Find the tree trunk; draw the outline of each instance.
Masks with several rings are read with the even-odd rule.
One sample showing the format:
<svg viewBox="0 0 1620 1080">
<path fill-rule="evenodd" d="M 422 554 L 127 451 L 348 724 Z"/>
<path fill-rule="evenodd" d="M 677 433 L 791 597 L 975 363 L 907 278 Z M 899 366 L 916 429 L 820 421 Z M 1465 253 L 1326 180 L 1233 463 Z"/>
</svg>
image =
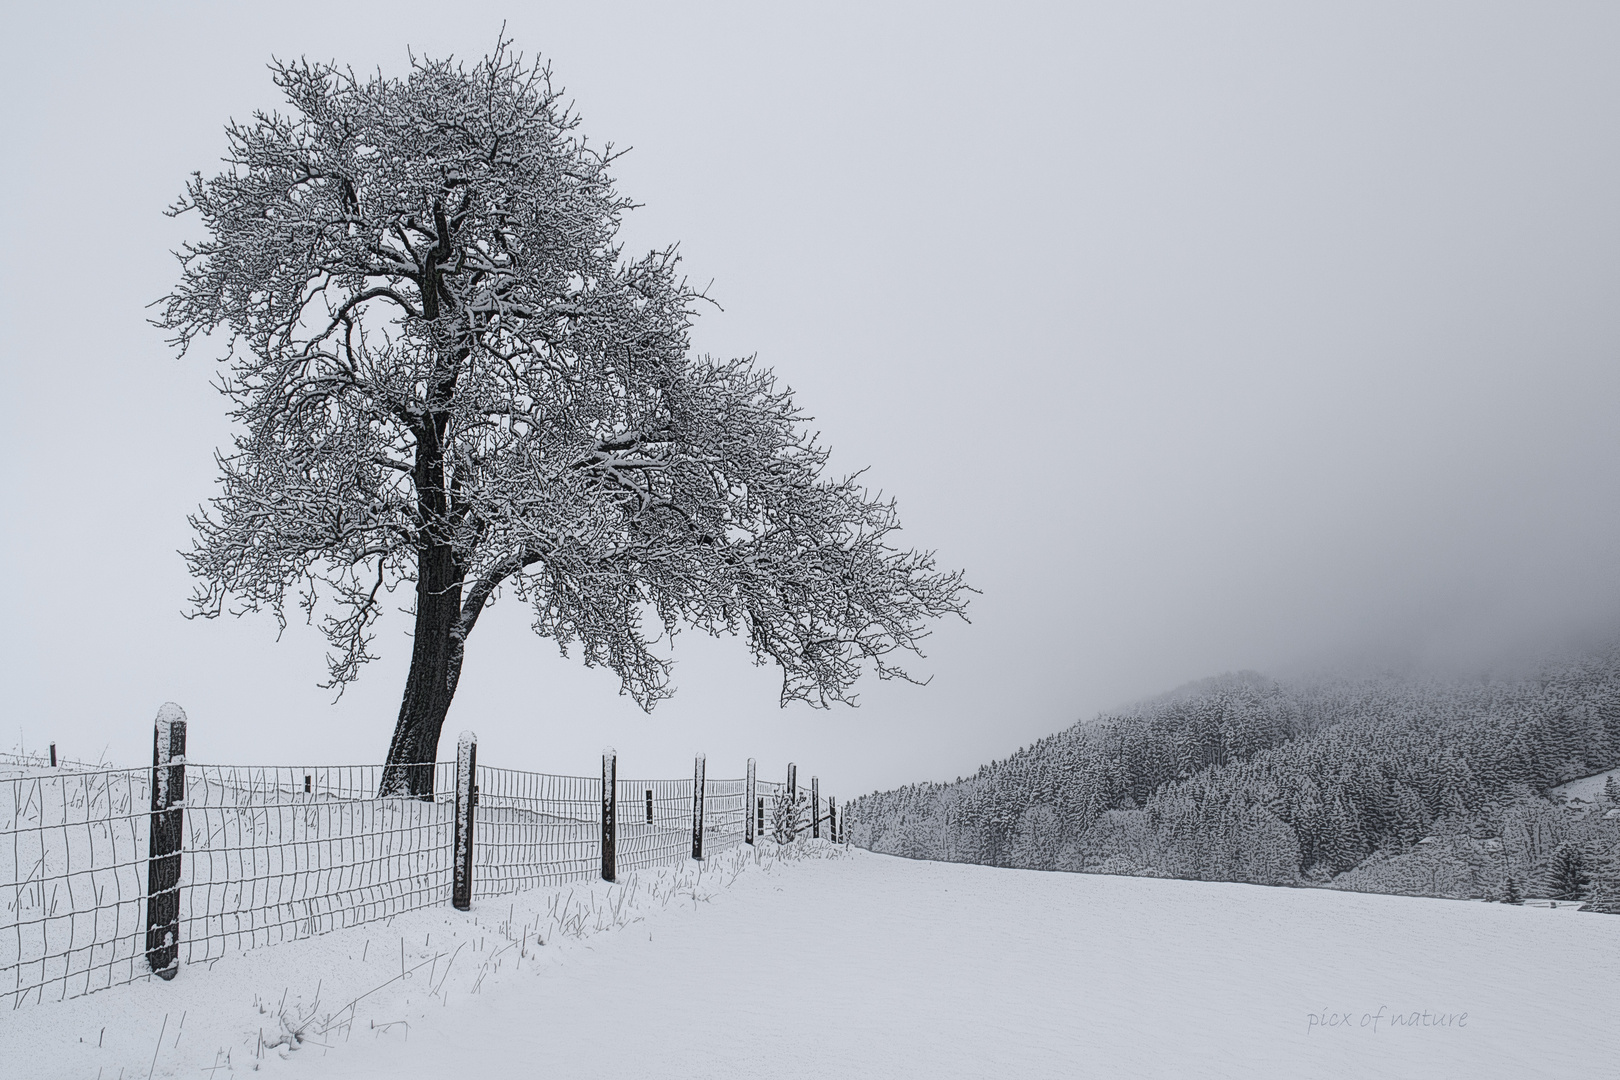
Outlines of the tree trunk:
<svg viewBox="0 0 1620 1080">
<path fill-rule="evenodd" d="M 467 627 L 461 627 L 463 570 L 451 541 L 461 507 L 452 507 L 452 485 L 447 482 L 446 444 L 450 418 L 444 406 L 454 396 L 460 363 L 466 356 L 465 347 L 443 346 L 425 418 L 415 432 L 417 445 L 413 473 L 423 538 L 418 554 L 416 617 L 412 660 L 397 725 L 385 763 L 379 794 L 433 799 L 433 765 L 443 724 L 460 675 Z M 449 226 L 442 207 L 436 200 L 433 207 L 438 238 L 421 287 L 424 319 L 432 326 L 439 320 L 441 294 L 437 259 L 452 247 Z"/>
<path fill-rule="evenodd" d="M 461 574 L 449 545 L 437 545 L 419 553 L 414 638 L 412 659 L 397 724 L 387 755 L 381 787 L 382 795 L 404 795 L 430 801 L 433 796 L 433 766 L 443 725 L 459 678 L 463 655 L 462 643 L 453 632 L 461 615 Z"/>
</svg>

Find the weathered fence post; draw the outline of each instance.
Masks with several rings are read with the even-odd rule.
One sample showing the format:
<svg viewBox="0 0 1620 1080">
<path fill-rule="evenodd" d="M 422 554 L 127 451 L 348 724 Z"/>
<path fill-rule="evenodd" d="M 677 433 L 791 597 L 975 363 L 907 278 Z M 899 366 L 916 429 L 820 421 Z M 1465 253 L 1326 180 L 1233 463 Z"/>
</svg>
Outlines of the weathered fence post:
<svg viewBox="0 0 1620 1080">
<path fill-rule="evenodd" d="M 692 833 L 692 859 L 703 860 L 704 799 L 705 795 L 706 763 L 705 756 L 700 753 L 695 756 L 694 775 Z"/>
<path fill-rule="evenodd" d="M 651 825 L 654 821 L 654 793 L 652 789 L 646 789 L 645 794 L 645 812 L 646 824 Z"/>
<path fill-rule="evenodd" d="M 458 738 L 457 748 L 455 789 L 453 889 L 452 904 L 458 910 L 469 910 L 472 897 L 475 807 L 477 799 L 476 770 L 476 734 L 465 730 Z"/>
<path fill-rule="evenodd" d="M 149 855 L 146 953 L 150 969 L 162 979 L 172 980 L 178 972 L 179 885 L 181 873 L 185 779 L 186 716 L 180 706 L 171 702 L 163 704 L 155 720 Z"/>
<path fill-rule="evenodd" d="M 792 835 L 789 839 L 796 839 L 800 828 L 798 802 L 798 793 L 796 775 L 796 764 L 790 762 L 788 766 L 787 782 L 789 805 L 792 809 L 793 816 L 792 823 Z"/>
<path fill-rule="evenodd" d="M 763 796 L 756 796 L 757 814 L 756 835 L 763 835 L 765 828 L 765 801 Z"/>
<path fill-rule="evenodd" d="M 745 828 L 744 842 L 749 845 L 755 845 L 756 834 L 755 815 L 754 809 L 756 802 L 756 760 L 751 758 L 747 760 L 745 794 L 743 813 Z M 760 817 L 763 818 L 762 799 Z"/>
<path fill-rule="evenodd" d="M 58 765 L 56 744 L 53 742 L 49 744 L 50 766 L 55 769 Z"/>
<path fill-rule="evenodd" d="M 821 834 L 820 826 L 821 820 L 819 790 L 819 780 L 814 775 L 811 780 L 811 839 L 819 839 Z"/>
<path fill-rule="evenodd" d="M 616 880 L 615 842 L 616 826 L 616 755 L 611 747 L 603 752 L 602 778 L 601 855 L 601 875 L 603 880 L 611 882 Z"/>
<path fill-rule="evenodd" d="M 838 841 L 837 814 L 835 797 L 829 795 L 827 800 L 829 829 L 828 836 L 830 842 L 836 845 Z"/>
</svg>

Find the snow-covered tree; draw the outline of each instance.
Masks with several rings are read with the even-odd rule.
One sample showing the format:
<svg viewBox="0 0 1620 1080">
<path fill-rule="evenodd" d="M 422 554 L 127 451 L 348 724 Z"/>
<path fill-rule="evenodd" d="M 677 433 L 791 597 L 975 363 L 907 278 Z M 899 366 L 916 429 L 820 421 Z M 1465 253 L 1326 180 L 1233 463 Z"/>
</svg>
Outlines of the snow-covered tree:
<svg viewBox="0 0 1620 1080">
<path fill-rule="evenodd" d="M 428 795 L 439 736 L 478 617 L 502 587 L 532 605 L 535 631 L 616 672 L 624 690 L 646 709 L 669 693 L 667 662 L 650 651 L 643 623 L 744 635 L 756 661 L 783 669 L 782 701 L 845 702 L 865 661 L 882 677 L 908 678 L 896 656 L 917 650 L 927 619 L 964 611 L 968 591 L 959 573 L 937 572 L 931 553 L 895 549 L 896 509 L 849 478 L 824 477 L 827 452 L 803 428 L 805 417 L 770 372 L 751 361 L 692 357 L 687 332 L 701 297 L 679 274 L 673 248 L 628 259 L 616 235 L 631 202 L 614 190 L 611 147 L 588 144 L 546 69 L 525 64 L 505 43 L 474 65 L 417 59 L 405 78 L 363 77 L 330 63 L 276 63 L 271 70 L 289 108 L 228 126 L 227 171 L 191 180 L 173 212 L 198 214 L 207 237 L 181 250 L 182 277 L 156 319 L 182 351 L 218 330 L 228 343 L 223 389 L 240 432 L 220 459 L 221 492 L 194 521 L 195 612 L 271 610 L 281 620 L 290 594 L 330 639 L 330 685 L 341 688 L 361 671 L 386 594 L 403 582 L 413 586 L 414 651 L 385 773 L 385 791 Z"/>
<path fill-rule="evenodd" d="M 1581 910 L 1620 915 L 1620 858 L 1613 852 L 1604 857 L 1601 853 L 1590 873 L 1590 898 Z"/>
<path fill-rule="evenodd" d="M 1522 905 L 1524 899 L 1522 889 L 1517 878 L 1511 874 L 1506 877 L 1501 902 L 1512 905 Z"/>
<path fill-rule="evenodd" d="M 773 838 L 779 844 L 791 843 L 801 834 L 809 829 L 807 797 L 803 791 L 796 792 L 784 784 L 777 792 L 773 800 L 771 825 Z"/>
<path fill-rule="evenodd" d="M 1554 900 L 1577 900 L 1583 898 L 1590 880 L 1586 870 L 1585 858 L 1580 846 L 1572 842 L 1566 842 L 1559 845 L 1552 855 L 1546 871 L 1546 881 L 1549 894 Z"/>
</svg>

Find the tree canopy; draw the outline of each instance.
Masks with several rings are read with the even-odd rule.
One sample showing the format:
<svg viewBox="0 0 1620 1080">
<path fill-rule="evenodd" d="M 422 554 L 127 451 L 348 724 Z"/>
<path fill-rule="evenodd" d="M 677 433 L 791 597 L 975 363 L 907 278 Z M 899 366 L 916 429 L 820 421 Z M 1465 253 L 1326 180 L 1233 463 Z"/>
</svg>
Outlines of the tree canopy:
<svg viewBox="0 0 1620 1080">
<path fill-rule="evenodd" d="M 340 688 L 361 672 L 386 595 L 402 582 L 414 585 L 413 661 L 389 758 L 393 788 L 421 795 L 426 772 L 402 767 L 431 760 L 479 613 L 503 586 L 532 606 L 535 632 L 612 669 L 644 709 L 670 693 L 668 662 L 651 651 L 644 623 L 744 635 L 756 660 L 780 665 L 783 701 L 846 702 L 865 661 L 882 677 L 909 678 L 896 654 L 917 651 L 928 618 L 964 612 L 968 590 L 960 573 L 937 571 L 932 553 L 895 548 L 896 505 L 867 491 L 856 476 L 826 477 L 827 450 L 810 435 L 789 391 L 752 358 L 721 360 L 691 354 L 688 332 L 702 296 L 681 277 L 674 247 L 627 258 L 617 235 L 631 202 L 614 189 L 612 147 L 591 145 L 545 68 L 525 63 L 505 42 L 476 64 L 414 58 L 406 78 L 370 77 L 307 60 L 270 66 L 290 108 L 229 125 L 225 172 L 193 178 L 171 213 L 199 215 L 207 236 L 180 251 L 181 278 L 156 319 L 182 352 L 210 334 L 228 342 L 222 386 L 239 433 L 219 459 L 221 491 L 194 519 L 195 613 L 271 609 L 280 620 L 291 596 L 330 639 L 330 684 Z"/>
</svg>

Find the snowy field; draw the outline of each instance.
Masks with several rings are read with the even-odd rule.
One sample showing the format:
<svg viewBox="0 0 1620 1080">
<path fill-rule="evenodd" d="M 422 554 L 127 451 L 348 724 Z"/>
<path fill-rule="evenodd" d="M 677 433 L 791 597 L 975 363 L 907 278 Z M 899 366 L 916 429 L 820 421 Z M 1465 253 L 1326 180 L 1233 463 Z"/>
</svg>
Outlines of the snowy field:
<svg viewBox="0 0 1620 1080">
<path fill-rule="evenodd" d="M 303 1078 L 431 1076 L 700 1077 L 1503 1077 L 1615 1075 L 1620 1043 L 1611 1015 L 1620 990 L 1620 918 L 1573 911 L 1229 884 L 1045 873 L 909 861 L 819 846 L 796 858 L 772 858 L 734 849 L 697 864 L 640 872 L 619 885 L 563 886 L 480 903 L 465 915 L 443 907 L 187 967 L 172 984 L 142 983 L 13 1010 L 0 1025 L 0 1076 L 113 1078 L 272 1075 Z"/>
<path fill-rule="evenodd" d="M 1615 769 L 1577 779 L 1549 789 L 1548 796 L 1554 800 L 1594 802 L 1604 794 L 1606 782 L 1612 776 L 1620 778 L 1620 769 Z"/>
</svg>

